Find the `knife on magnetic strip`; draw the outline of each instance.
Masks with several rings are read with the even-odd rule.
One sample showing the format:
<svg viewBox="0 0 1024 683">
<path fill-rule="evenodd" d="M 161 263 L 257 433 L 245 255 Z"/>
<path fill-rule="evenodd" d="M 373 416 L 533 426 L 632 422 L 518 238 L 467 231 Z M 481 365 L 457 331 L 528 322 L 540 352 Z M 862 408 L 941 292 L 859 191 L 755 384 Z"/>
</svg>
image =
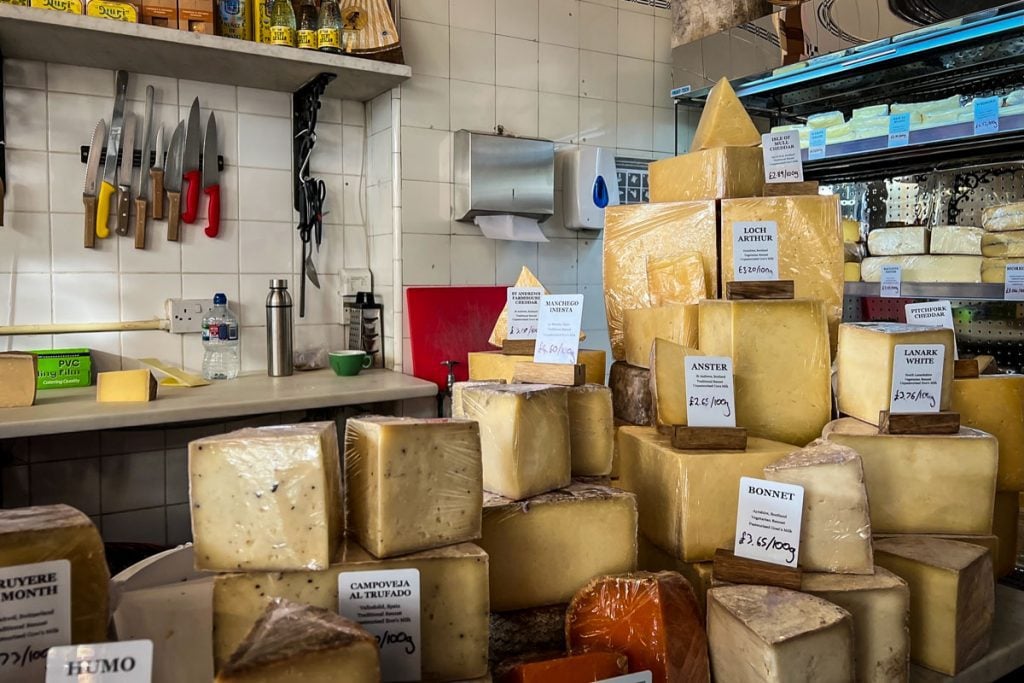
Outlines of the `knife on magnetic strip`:
<svg viewBox="0 0 1024 683">
<path fill-rule="evenodd" d="M 134 160 L 135 116 L 129 112 L 125 117 L 122 141 L 122 149 L 116 196 L 116 233 L 121 236 L 127 235 L 129 230 L 129 219 L 131 203 L 131 184 Z"/>
<path fill-rule="evenodd" d="M 155 160 L 153 166 L 150 170 L 150 176 L 152 183 L 152 212 L 154 220 L 162 220 L 164 216 L 164 171 L 166 147 L 164 143 L 164 129 L 158 123 L 155 150 Z"/>
<path fill-rule="evenodd" d="M 135 201 L 136 215 L 134 245 L 136 249 L 144 249 L 146 241 L 147 208 L 148 202 L 147 197 L 149 189 L 149 177 L 152 166 L 151 156 L 152 148 L 150 143 L 152 130 L 153 105 L 155 93 L 154 86 L 147 86 L 145 111 L 142 136 L 142 153 L 139 188 L 139 192 Z"/>
<path fill-rule="evenodd" d="M 99 166 L 102 150 L 105 145 L 106 131 L 105 121 L 101 119 L 96 125 L 91 139 L 83 188 L 84 222 L 84 248 L 95 248 L 97 209 L 97 190 Z"/>
<path fill-rule="evenodd" d="M 114 105 L 107 142 L 103 181 L 98 190 L 98 199 L 96 229 L 97 236 L 105 240 L 109 235 L 108 223 L 111 196 L 116 189 L 118 157 L 120 151 L 124 120 L 124 108 L 128 79 L 128 72 L 120 69 L 116 73 Z"/>
<path fill-rule="evenodd" d="M 167 240 L 172 241 L 179 241 L 181 210 L 182 165 L 184 152 L 183 141 L 185 125 L 180 121 L 172 136 L 167 158 L 164 185 L 167 193 L 168 201 L 167 211 L 168 223 Z"/>
<path fill-rule="evenodd" d="M 181 219 L 184 223 L 191 224 L 197 219 L 201 179 L 200 170 L 201 138 L 199 100 L 196 96 L 190 108 L 184 135 L 182 171 L 185 180 L 188 184 L 186 196 L 185 207 Z"/>
</svg>

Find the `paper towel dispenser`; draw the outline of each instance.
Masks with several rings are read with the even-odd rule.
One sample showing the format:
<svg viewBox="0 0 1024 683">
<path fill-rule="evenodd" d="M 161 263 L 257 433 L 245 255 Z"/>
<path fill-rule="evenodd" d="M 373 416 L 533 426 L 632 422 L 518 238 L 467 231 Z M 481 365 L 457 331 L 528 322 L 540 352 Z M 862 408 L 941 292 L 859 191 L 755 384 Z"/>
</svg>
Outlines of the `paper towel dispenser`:
<svg viewBox="0 0 1024 683">
<path fill-rule="evenodd" d="M 454 216 L 456 220 L 472 222 L 477 216 L 511 214 L 530 218 L 543 222 L 554 213 L 554 142 L 547 140 L 515 137 L 459 130 L 454 133 Z"/>
</svg>

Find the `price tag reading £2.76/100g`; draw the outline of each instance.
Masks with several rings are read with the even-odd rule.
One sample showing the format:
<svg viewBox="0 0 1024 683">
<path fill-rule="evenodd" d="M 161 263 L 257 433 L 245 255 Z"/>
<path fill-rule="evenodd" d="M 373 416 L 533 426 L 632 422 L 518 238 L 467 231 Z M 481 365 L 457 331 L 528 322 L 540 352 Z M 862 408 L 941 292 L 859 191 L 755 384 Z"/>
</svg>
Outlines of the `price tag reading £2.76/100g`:
<svg viewBox="0 0 1024 683">
<path fill-rule="evenodd" d="M 738 556 L 793 567 L 797 566 L 799 554 L 799 543 L 803 508 L 802 504 L 804 491 L 801 486 L 746 477 L 741 477 L 740 484 L 734 554 Z"/>
<path fill-rule="evenodd" d="M 939 412 L 944 365 L 945 346 L 941 344 L 907 344 L 895 346 L 894 350 L 891 399 L 889 408 L 891 413 L 916 413 Z"/>
</svg>

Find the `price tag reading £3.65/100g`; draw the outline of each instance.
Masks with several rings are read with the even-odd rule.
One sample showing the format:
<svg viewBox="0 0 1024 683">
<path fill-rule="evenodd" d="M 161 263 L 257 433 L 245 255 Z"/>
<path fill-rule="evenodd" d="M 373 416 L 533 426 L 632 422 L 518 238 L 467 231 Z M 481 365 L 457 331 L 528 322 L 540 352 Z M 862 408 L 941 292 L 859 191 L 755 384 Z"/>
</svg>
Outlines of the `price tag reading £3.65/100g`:
<svg viewBox="0 0 1024 683">
<path fill-rule="evenodd" d="M 746 477 L 741 477 L 740 484 L 734 554 L 738 556 L 793 567 L 797 566 L 799 554 L 799 543 L 803 508 L 802 504 L 804 491 L 800 486 Z"/>
<path fill-rule="evenodd" d="M 916 413 L 939 412 L 944 365 L 945 346 L 940 344 L 907 344 L 895 346 L 894 351 L 890 413 Z"/>
</svg>

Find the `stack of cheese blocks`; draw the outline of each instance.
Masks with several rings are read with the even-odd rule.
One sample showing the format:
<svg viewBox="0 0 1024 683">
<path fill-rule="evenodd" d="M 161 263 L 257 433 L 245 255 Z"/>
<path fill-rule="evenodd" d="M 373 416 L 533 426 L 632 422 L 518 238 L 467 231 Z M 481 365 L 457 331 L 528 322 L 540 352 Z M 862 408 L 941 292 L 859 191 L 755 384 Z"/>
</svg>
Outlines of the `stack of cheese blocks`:
<svg viewBox="0 0 1024 683">
<path fill-rule="evenodd" d="M 1013 263 L 1024 263 L 1024 201 L 1004 205 L 989 207 L 982 212 L 982 225 L 985 233 L 981 238 L 981 252 L 984 257 L 981 267 L 981 278 L 983 282 L 1005 282 L 1005 265 Z"/>
<path fill-rule="evenodd" d="M 867 250 L 870 256 L 864 259 L 861 265 L 862 280 L 869 282 L 880 282 L 884 265 L 899 265 L 901 269 L 901 280 L 908 282 L 949 282 L 976 283 L 982 281 L 982 229 L 968 226 L 942 225 L 929 228 L 924 226 L 908 226 L 877 228 L 870 231 L 867 237 Z"/>
</svg>

